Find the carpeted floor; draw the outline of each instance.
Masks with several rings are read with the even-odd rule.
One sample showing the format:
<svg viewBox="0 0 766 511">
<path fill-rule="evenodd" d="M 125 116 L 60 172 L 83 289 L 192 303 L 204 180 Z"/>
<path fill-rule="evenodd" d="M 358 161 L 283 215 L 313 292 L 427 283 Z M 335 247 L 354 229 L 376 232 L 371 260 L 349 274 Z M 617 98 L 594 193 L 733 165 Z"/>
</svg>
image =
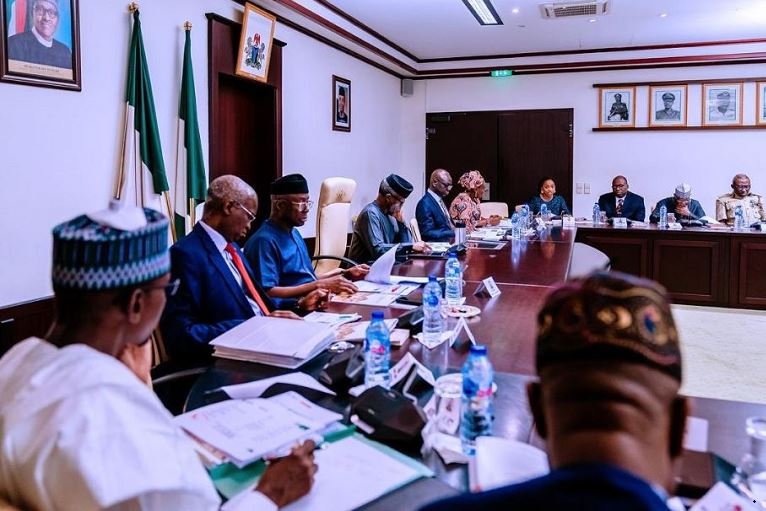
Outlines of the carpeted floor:
<svg viewBox="0 0 766 511">
<path fill-rule="evenodd" d="M 680 305 L 673 305 L 674 316 L 680 333 L 684 363 L 684 382 L 681 390 L 685 395 L 693 396 L 766 403 L 766 311 L 759 311 Z"/>
</svg>

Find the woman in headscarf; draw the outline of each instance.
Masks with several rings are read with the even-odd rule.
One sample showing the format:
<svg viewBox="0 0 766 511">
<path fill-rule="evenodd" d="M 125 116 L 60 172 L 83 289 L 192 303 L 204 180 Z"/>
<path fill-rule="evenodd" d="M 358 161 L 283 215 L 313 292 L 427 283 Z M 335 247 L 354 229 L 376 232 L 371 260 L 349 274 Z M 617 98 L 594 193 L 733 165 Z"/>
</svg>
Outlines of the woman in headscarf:
<svg viewBox="0 0 766 511">
<path fill-rule="evenodd" d="M 466 232 L 470 233 L 477 228 L 483 227 L 489 223 L 489 219 L 481 217 L 480 205 L 480 201 L 485 189 L 485 180 L 478 170 L 472 170 L 463 174 L 459 179 L 458 183 L 465 191 L 457 195 L 452 202 L 449 211 L 450 216 L 454 222 L 464 223 L 466 227 Z"/>
<path fill-rule="evenodd" d="M 538 190 L 538 194 L 530 199 L 527 204 L 533 214 L 539 214 L 541 207 L 544 203 L 551 214 L 556 216 L 571 215 L 571 212 L 565 200 L 562 196 L 556 194 L 556 188 L 555 181 L 550 177 L 545 177 L 539 181 Z"/>
</svg>

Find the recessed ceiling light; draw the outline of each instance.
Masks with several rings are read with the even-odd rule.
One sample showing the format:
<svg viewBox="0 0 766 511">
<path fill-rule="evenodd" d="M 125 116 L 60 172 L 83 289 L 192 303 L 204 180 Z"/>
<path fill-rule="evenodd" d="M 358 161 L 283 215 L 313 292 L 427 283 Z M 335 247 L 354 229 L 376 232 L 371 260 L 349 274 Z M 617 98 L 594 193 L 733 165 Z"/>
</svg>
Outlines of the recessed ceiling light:
<svg viewBox="0 0 766 511">
<path fill-rule="evenodd" d="M 501 25 L 503 24 L 500 18 L 490 0 L 464 0 L 462 1 L 481 25 Z"/>
<path fill-rule="evenodd" d="M 513 8 L 511 12 L 514 14 L 518 14 L 519 12 L 519 8 Z"/>
<path fill-rule="evenodd" d="M 592 19 L 589 19 L 590 24 L 591 23 L 594 23 L 598 20 L 594 18 L 590 18 Z"/>
<path fill-rule="evenodd" d="M 669 15 L 666 13 L 662 13 L 658 16 L 661 18 L 665 18 Z"/>
</svg>

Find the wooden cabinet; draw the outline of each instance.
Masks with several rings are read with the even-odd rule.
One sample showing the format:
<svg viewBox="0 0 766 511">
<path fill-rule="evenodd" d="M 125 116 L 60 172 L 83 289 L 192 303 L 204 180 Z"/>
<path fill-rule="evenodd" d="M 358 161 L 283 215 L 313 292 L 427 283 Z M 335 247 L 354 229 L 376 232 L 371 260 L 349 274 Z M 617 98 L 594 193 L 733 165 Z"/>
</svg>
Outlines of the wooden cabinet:
<svg viewBox="0 0 766 511">
<path fill-rule="evenodd" d="M 686 229 L 682 231 L 659 230 L 654 225 L 647 228 L 626 229 L 614 229 L 610 227 L 578 227 L 576 239 L 602 251 L 610 257 L 612 269 L 656 280 L 666 287 L 675 303 L 743 308 L 766 309 L 766 235 L 758 233 L 737 233 L 707 229 Z"/>
</svg>

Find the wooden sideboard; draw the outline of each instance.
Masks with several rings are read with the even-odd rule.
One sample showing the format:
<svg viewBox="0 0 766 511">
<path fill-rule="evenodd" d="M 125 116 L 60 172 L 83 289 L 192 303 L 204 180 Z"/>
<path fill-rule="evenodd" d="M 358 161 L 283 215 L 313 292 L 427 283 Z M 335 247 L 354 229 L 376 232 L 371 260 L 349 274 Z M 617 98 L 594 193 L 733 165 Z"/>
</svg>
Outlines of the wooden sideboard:
<svg viewBox="0 0 766 511">
<path fill-rule="evenodd" d="M 729 230 L 698 228 L 680 230 L 661 230 L 652 225 L 642 228 L 616 229 L 609 227 L 588 227 L 578 226 L 576 240 L 601 250 L 610 257 L 612 269 L 656 280 L 668 289 L 675 303 L 754 309 L 766 309 L 766 234 L 757 232 L 747 233 L 736 233 Z"/>
</svg>

